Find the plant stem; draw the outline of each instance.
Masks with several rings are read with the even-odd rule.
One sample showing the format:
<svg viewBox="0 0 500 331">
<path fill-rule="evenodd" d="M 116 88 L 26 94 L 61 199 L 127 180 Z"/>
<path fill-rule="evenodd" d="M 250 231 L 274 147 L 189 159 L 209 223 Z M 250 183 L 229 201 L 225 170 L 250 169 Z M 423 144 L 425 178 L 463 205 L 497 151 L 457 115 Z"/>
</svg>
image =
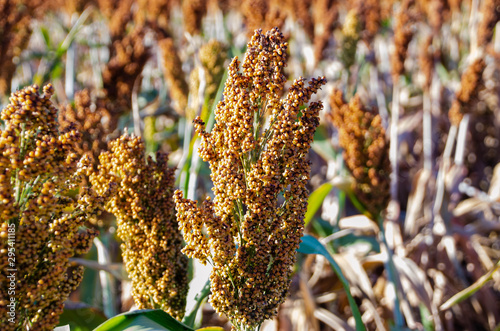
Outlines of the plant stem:
<svg viewBox="0 0 500 331">
<path fill-rule="evenodd" d="M 423 143 L 424 169 L 428 171 L 432 171 L 433 165 L 432 156 L 433 152 L 432 139 L 432 107 L 431 96 L 428 89 L 424 91 L 423 98 Z"/>
<path fill-rule="evenodd" d="M 400 206 L 398 198 L 398 177 L 399 175 L 398 158 L 399 143 L 398 138 L 399 110 L 399 95 L 400 89 L 398 81 L 395 80 L 393 90 L 393 99 L 391 115 L 390 134 L 390 144 L 389 157 L 392 167 L 390 189 L 391 200 L 388 209 L 388 219 L 395 222 L 398 220 L 400 212 Z"/>
<path fill-rule="evenodd" d="M 141 136 L 141 120 L 139 110 L 138 99 L 138 95 L 140 86 L 141 79 L 138 77 L 135 81 L 133 86 L 131 98 L 132 111 L 134 127 L 134 134 L 139 137 Z"/>
<path fill-rule="evenodd" d="M 382 219 L 379 219 L 379 226 L 380 230 L 379 235 L 379 239 L 383 245 L 381 247 L 385 249 L 387 255 L 387 259 L 384 264 L 387 272 L 388 281 L 390 282 L 393 288 L 395 294 L 394 307 L 394 315 L 396 326 L 398 329 L 404 326 L 405 324 L 403 315 L 401 311 L 400 299 L 399 297 L 401 293 L 399 291 L 400 284 L 398 274 L 394 262 L 392 249 L 390 248 L 386 239 L 385 231 Z"/>
</svg>

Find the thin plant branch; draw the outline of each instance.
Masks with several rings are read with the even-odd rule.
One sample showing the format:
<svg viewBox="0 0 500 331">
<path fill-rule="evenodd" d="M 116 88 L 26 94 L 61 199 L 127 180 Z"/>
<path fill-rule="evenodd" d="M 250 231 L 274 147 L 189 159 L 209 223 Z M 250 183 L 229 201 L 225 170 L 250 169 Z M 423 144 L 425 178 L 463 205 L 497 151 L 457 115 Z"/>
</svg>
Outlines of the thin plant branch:
<svg viewBox="0 0 500 331">
<path fill-rule="evenodd" d="M 498 261 L 496 265 L 489 271 L 470 286 L 459 292 L 453 296 L 440 306 L 440 311 L 444 311 L 449 309 L 453 306 L 463 301 L 471 296 L 483 287 L 493 278 L 493 274 L 500 269 L 500 261 Z"/>
</svg>

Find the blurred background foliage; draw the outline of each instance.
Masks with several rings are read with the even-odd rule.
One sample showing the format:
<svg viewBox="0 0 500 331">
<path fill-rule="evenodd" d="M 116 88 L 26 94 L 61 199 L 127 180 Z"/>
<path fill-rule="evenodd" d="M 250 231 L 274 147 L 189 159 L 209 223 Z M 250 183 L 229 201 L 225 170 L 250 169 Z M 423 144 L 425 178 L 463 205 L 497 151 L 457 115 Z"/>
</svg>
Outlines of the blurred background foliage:
<svg viewBox="0 0 500 331">
<path fill-rule="evenodd" d="M 368 330 L 494 330 L 500 327 L 500 238 L 500 65 L 499 0 L 401 0 L 365 1 L 293 0 L 187 0 L 70 0 L 0 0 L 0 100 L 3 109 L 11 92 L 32 84 L 53 83 L 61 126 L 74 122 L 83 136 L 78 152 L 93 156 L 96 170 L 99 153 L 108 150 L 108 142 L 127 131 L 143 138 L 147 154 L 154 155 L 158 151 L 169 153 L 169 164 L 175 168 L 176 184 L 188 198 L 200 200 L 212 194 L 209 166 L 197 155 L 199 143 L 191 121 L 199 114 L 210 130 L 214 121 L 213 110 L 222 97 L 227 65 L 232 57 L 241 56 L 254 29 L 279 27 L 288 39 L 289 60 L 286 74 L 291 77 L 324 75 L 329 82 L 314 97 L 325 105 L 310 156 L 312 164 L 309 205 L 305 219 L 307 238 L 301 247 L 288 299 L 279 310 L 278 317 L 263 324 L 262 330 L 354 330 L 361 322 Z M 75 330 L 91 330 L 107 318 L 134 308 L 129 281 L 123 266 L 115 216 L 104 213 L 90 225 L 101 231 L 89 253 L 71 261 L 87 267 L 81 286 L 70 297 L 60 321 Z M 217 315 L 204 300 L 207 294 L 193 298 L 206 282 L 208 273 L 190 263 L 191 290 L 187 311 L 201 306 L 196 322 L 192 313 L 188 325 L 230 327 L 226 319 Z"/>
</svg>

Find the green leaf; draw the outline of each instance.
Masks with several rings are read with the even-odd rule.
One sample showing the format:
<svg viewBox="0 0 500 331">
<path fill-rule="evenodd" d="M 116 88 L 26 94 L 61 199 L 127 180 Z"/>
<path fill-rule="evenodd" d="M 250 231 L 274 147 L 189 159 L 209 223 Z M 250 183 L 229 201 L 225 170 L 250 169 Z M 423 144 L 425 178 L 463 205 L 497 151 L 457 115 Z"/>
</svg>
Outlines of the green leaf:
<svg viewBox="0 0 500 331">
<path fill-rule="evenodd" d="M 96 303 L 101 301 L 100 296 L 100 287 L 98 277 L 98 272 L 93 269 L 88 267 L 88 265 L 84 265 L 85 269 L 82 281 L 80 285 L 80 294 L 79 301 L 100 308 Z M 97 259 L 97 250 L 95 246 L 96 245 L 92 245 L 90 250 L 85 256 L 84 260 L 88 262 L 91 261 L 98 264 Z M 79 263 L 78 259 L 75 263 Z M 71 258 L 70 261 L 74 261 Z"/>
<path fill-rule="evenodd" d="M 312 228 L 315 234 L 317 234 L 319 237 L 324 238 L 332 234 L 333 232 L 338 230 L 338 227 L 334 227 L 333 225 L 328 222 L 322 219 L 317 218 L 312 224 Z"/>
<path fill-rule="evenodd" d="M 59 322 L 59 326 L 69 325 L 70 331 L 91 331 L 95 328 L 101 324 L 106 321 L 106 316 L 99 310 L 95 308 L 86 306 L 88 307 L 73 309 L 69 309 L 65 308 L 63 312 L 60 316 Z"/>
<path fill-rule="evenodd" d="M 116 316 L 108 320 L 96 328 L 94 331 L 171 331 L 194 331 L 194 330 L 178 321 L 164 311 L 159 309 L 151 309 L 149 310 L 141 310 L 124 313 Z"/>
<path fill-rule="evenodd" d="M 220 83 L 214 100 L 212 104 L 212 109 L 207 109 L 207 111 L 202 113 L 202 117 L 201 115 L 202 120 L 206 123 L 206 128 L 207 132 L 210 132 L 214 124 L 215 120 L 215 109 L 217 105 L 223 98 L 223 93 L 225 85 L 228 75 L 228 71 L 226 68 Z"/>
<path fill-rule="evenodd" d="M 99 274 L 99 278 L 101 286 L 101 291 L 103 307 L 103 310 L 107 316 L 113 316 L 117 313 L 116 304 L 115 279 L 108 273 L 100 271 Z M 99 237 L 94 238 L 94 244 L 97 249 L 98 260 L 99 264 L 107 265 L 111 263 L 110 256 L 109 252 L 107 248 L 110 237 L 110 233 L 105 233 Z"/>
<path fill-rule="evenodd" d="M 329 193 L 333 189 L 333 185 L 329 183 L 324 183 L 319 187 L 309 196 L 308 203 L 307 211 L 304 218 L 305 226 L 312 220 L 314 216 L 317 211 L 321 206 L 324 200 Z"/>
<path fill-rule="evenodd" d="M 47 28 L 43 26 L 40 29 L 40 31 L 42 35 L 44 41 L 46 45 L 47 49 L 52 50 L 52 42 L 50 36 L 50 34 Z"/>
<path fill-rule="evenodd" d="M 371 219 L 374 219 L 374 216 L 370 214 L 366 208 L 363 204 L 356 196 L 352 191 L 346 191 L 347 194 L 351 202 L 358 211 L 362 214 L 366 216 Z"/>
<path fill-rule="evenodd" d="M 83 26 L 85 22 L 92 12 L 95 9 L 91 6 L 84 10 L 71 29 L 63 41 L 58 46 L 56 52 L 56 56 L 59 57 L 63 56 L 67 51 L 70 46 L 73 42 L 77 35 L 79 31 Z"/>
<path fill-rule="evenodd" d="M 420 304 L 419 307 L 421 318 L 421 322 L 423 327 L 425 331 L 432 331 L 434 330 L 434 326 L 432 321 L 432 317 L 428 309 L 422 304 Z"/>
<path fill-rule="evenodd" d="M 51 80 L 53 81 L 59 78 L 63 75 L 64 71 L 64 66 L 62 61 L 55 61 L 52 66 L 51 68 L 50 75 Z"/>
<path fill-rule="evenodd" d="M 210 280 L 208 280 L 202 289 L 195 297 L 196 304 L 195 305 L 189 314 L 185 315 L 182 321 L 185 324 L 190 327 L 194 327 L 194 325 L 197 313 L 202 303 L 205 299 L 210 293 Z"/>
<path fill-rule="evenodd" d="M 365 243 L 370 245 L 371 247 L 371 251 L 378 253 L 380 253 L 380 245 L 376 238 L 372 236 L 356 235 L 351 233 L 337 239 L 333 240 L 338 247 L 345 247 L 356 244 L 361 243 Z"/>
<path fill-rule="evenodd" d="M 314 140 L 311 147 L 314 151 L 326 161 L 331 160 L 335 160 L 338 153 L 334 150 L 330 141 L 329 135 L 326 131 L 324 127 L 321 126 L 317 128 L 314 136 Z"/>
<path fill-rule="evenodd" d="M 366 330 L 364 325 L 362 321 L 361 315 L 358 307 L 351 294 L 349 284 L 347 280 L 343 274 L 341 268 L 335 261 L 325 246 L 321 243 L 315 238 L 309 235 L 304 235 L 301 242 L 298 252 L 305 254 L 319 254 L 325 257 L 331 264 L 332 268 L 339 278 L 346 292 L 347 296 L 356 324 L 356 330 L 359 331 Z"/>
<path fill-rule="evenodd" d="M 63 67 L 63 56 L 64 56 L 75 39 L 79 31 L 93 10 L 93 7 L 88 7 L 80 16 L 63 41 L 62 41 L 55 50 L 51 45 L 50 35 L 48 30 L 42 27 L 41 30 L 44 40 L 47 44 L 47 48 L 51 51 L 47 55 L 47 69 L 37 73 L 34 80 L 37 84 L 42 85 L 42 83 L 49 81 L 49 78 L 55 79 L 62 74 Z"/>
</svg>

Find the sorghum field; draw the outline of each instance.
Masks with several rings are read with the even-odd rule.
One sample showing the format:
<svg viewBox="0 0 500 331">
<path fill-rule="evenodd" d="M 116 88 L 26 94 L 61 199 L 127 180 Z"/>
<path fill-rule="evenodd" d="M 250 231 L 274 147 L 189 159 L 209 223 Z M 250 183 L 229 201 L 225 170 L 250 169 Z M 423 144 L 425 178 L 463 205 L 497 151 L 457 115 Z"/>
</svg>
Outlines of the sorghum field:
<svg viewBox="0 0 500 331">
<path fill-rule="evenodd" d="M 333 330 L 500 330 L 500 0 L 285 0 L 0 0 L 0 330 L 13 330 L 156 330 L 185 331 L 204 330 L 320 331 Z"/>
</svg>

